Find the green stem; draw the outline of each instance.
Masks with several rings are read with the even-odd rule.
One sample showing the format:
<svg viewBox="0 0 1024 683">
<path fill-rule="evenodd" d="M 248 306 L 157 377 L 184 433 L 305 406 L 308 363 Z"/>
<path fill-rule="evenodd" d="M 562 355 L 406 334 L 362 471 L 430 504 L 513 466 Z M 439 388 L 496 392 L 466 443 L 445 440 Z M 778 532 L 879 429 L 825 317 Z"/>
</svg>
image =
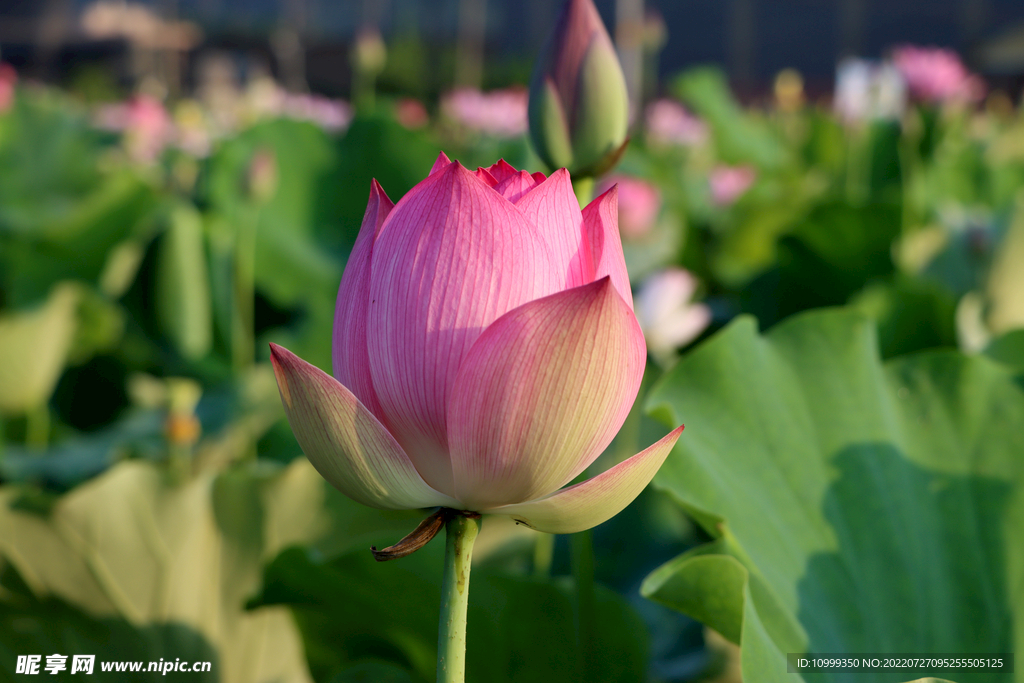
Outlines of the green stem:
<svg viewBox="0 0 1024 683">
<path fill-rule="evenodd" d="M 584 682 L 595 680 L 591 674 L 590 670 L 594 657 L 594 625 L 596 617 L 596 602 L 594 580 L 594 555 L 591 529 L 570 535 L 571 566 L 575 582 L 575 618 L 579 680 Z"/>
<path fill-rule="evenodd" d="M 465 678 L 466 624 L 470 572 L 473 546 L 481 525 L 479 516 L 472 518 L 460 513 L 454 513 L 446 523 L 446 546 L 439 625 L 437 670 L 437 683 L 463 683 Z"/>
<path fill-rule="evenodd" d="M 595 179 L 590 176 L 582 177 L 573 178 L 572 183 L 575 194 L 581 208 L 585 207 L 593 198 Z"/>
<path fill-rule="evenodd" d="M 550 571 L 553 558 L 555 539 L 555 535 L 541 532 L 537 532 L 534 549 L 533 564 L 534 576 L 540 578 L 546 578 L 550 576 Z"/>
<path fill-rule="evenodd" d="M 44 402 L 39 406 L 30 410 L 26 416 L 26 445 L 33 450 L 45 450 L 48 443 L 50 427 L 50 415 L 48 404 Z"/>
</svg>

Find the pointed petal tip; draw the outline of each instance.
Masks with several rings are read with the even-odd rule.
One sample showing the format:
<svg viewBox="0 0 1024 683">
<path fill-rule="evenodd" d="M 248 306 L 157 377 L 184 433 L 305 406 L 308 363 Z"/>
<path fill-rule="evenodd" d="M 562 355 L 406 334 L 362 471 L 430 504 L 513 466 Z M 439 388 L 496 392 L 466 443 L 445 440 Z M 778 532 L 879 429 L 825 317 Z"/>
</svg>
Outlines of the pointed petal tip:
<svg viewBox="0 0 1024 683">
<path fill-rule="evenodd" d="M 444 151 L 440 151 L 438 156 L 427 176 L 432 175 L 438 171 L 443 170 L 452 163 L 450 159 Z"/>
<path fill-rule="evenodd" d="M 635 499 L 654 477 L 674 447 L 683 430 L 681 425 L 646 449 L 595 477 L 532 501 L 490 509 L 487 514 L 505 515 L 536 530 L 558 534 L 575 533 L 601 524 L 620 512 Z"/>
</svg>

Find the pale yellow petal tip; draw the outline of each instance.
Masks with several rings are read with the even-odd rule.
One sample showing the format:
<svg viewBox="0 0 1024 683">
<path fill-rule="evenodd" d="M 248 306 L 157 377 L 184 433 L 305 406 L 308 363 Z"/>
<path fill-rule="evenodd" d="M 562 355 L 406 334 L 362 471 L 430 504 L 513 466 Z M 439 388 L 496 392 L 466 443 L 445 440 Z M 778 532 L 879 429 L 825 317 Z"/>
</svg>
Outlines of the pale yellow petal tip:
<svg viewBox="0 0 1024 683">
<path fill-rule="evenodd" d="M 282 400 L 288 410 L 292 409 L 292 401 L 288 378 L 288 374 L 283 364 L 287 362 L 285 354 L 291 353 L 282 347 L 274 343 L 270 343 L 271 355 L 271 362 Z"/>
<path fill-rule="evenodd" d="M 524 503 L 504 506 L 488 510 L 486 514 L 507 515 L 518 523 L 539 531 L 558 534 L 574 533 L 592 528 L 618 514 L 633 501 L 650 482 L 662 465 L 684 429 L 682 425 L 646 449 L 597 476 L 539 499 Z"/>
</svg>

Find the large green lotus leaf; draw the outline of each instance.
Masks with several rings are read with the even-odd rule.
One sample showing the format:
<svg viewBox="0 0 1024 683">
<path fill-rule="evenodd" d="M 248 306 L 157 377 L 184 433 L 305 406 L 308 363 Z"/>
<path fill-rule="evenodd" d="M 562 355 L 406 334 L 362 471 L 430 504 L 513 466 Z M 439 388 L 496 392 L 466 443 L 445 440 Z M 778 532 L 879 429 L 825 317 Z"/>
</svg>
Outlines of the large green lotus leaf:
<svg viewBox="0 0 1024 683">
<path fill-rule="evenodd" d="M 57 281 L 73 279 L 94 283 L 102 281 L 106 288 L 112 276 L 108 268 L 116 255 L 115 248 L 129 243 L 143 244 L 151 238 L 150 220 L 158 206 L 158 198 L 152 187 L 137 175 L 125 172 L 107 177 L 87 195 L 81 198 L 58 219 L 36 226 L 26 235 L 4 235 L 0 229 L 0 283 L 7 305 L 26 306 L 38 301 Z M 119 275 L 130 283 L 138 264 Z M 122 291 L 126 283 L 120 282 Z"/>
<path fill-rule="evenodd" d="M 104 135 L 91 125 L 86 110 L 56 90 L 21 89 L 13 104 L 3 117 L 0 126 L 0 232 L 31 233 L 74 212 L 78 203 L 102 179 L 97 173 L 97 158 L 102 149 Z"/>
<path fill-rule="evenodd" d="M 76 311 L 80 290 L 71 283 L 62 283 L 53 289 L 45 304 L 33 311 L 5 311 L 0 314 L 0 413 L 22 413 L 38 408 L 49 400 L 65 363 L 77 326 Z"/>
<path fill-rule="evenodd" d="M 1007 333 L 993 340 L 984 351 L 985 355 L 999 362 L 1009 366 L 1019 372 L 1024 372 L 1024 329 L 1018 329 Z"/>
<path fill-rule="evenodd" d="M 283 469 L 253 462 L 218 475 L 204 474 L 178 484 L 158 465 L 127 460 L 48 505 L 23 487 L 0 487 L 0 557 L 24 581 L 26 593 L 45 604 L 29 609 L 0 592 L 0 616 L 32 613 L 45 624 L 34 641 L 40 648 L 58 636 L 68 642 L 82 627 L 83 619 L 99 620 L 119 632 L 128 629 L 158 633 L 178 629 L 192 636 L 172 656 L 193 660 L 206 659 L 210 648 L 217 652 L 217 680 L 224 682 L 310 681 L 299 636 L 285 607 L 246 612 L 243 603 L 260 588 L 262 565 L 286 546 L 302 542 L 332 553 L 393 540 L 416 523 L 408 514 L 374 512 L 373 516 L 329 487 L 303 458 Z M 0 628 L 0 651 L 25 647 L 25 634 Z M 83 618 L 53 616 L 54 599 Z M 167 658 L 168 646 L 153 647 L 150 659 Z M 4 659 L 0 670 L 13 665 L 14 659 Z M 88 632 L 80 640 L 89 642 Z"/>
<path fill-rule="evenodd" d="M 880 363 L 873 325 L 853 312 L 840 309 L 803 313 L 759 336 L 753 320 L 742 318 L 687 356 L 652 391 L 647 406 L 668 424 L 687 423 L 686 433 L 655 479 L 716 539 L 711 545 L 676 558 L 649 575 L 643 587 L 644 595 L 701 619 L 741 645 L 743 677 L 747 683 L 800 680 L 786 671 L 786 653 L 1001 653 L 1021 651 L 1024 641 L 1024 532 L 1024 391 L 1005 368 L 983 357 L 967 357 L 951 351 L 926 352 Z M 856 673 L 856 681 L 899 681 L 933 673 L 963 681 L 1024 681 L 1024 675 L 960 672 Z M 807 675 L 804 680 L 855 680 L 847 674 Z"/>
<path fill-rule="evenodd" d="M 311 669 L 317 680 L 327 680 L 371 657 L 398 667 L 419 683 L 434 680 L 444 543 L 437 539 L 410 557 L 379 564 L 363 549 L 339 557 L 331 563 L 319 563 L 299 547 L 286 550 L 267 568 L 264 592 L 253 605 L 291 605 L 302 632 Z M 575 638 L 573 594 L 571 583 L 497 573 L 479 562 L 472 572 L 468 613 L 467 681 L 494 683 L 542 683 L 579 680 L 583 669 L 587 683 L 644 681 L 647 664 L 647 634 L 641 618 L 615 593 L 598 586 L 592 660 L 580 663 Z"/>
<path fill-rule="evenodd" d="M 67 656 L 65 676 L 69 674 L 73 655 L 95 655 L 93 671 L 88 680 L 112 683 L 127 680 L 155 683 L 166 679 L 161 671 L 147 672 L 149 663 L 160 661 L 211 662 L 209 672 L 188 672 L 186 676 L 200 683 L 215 683 L 221 679 L 220 662 L 216 650 L 195 630 L 180 624 L 167 623 L 136 626 L 122 618 L 92 617 L 56 599 L 35 600 L 30 594 L 8 593 L 8 599 L 0 604 L 0 672 L 14 675 L 18 655 L 30 654 L 43 655 L 39 668 L 45 676 L 46 655 L 56 654 Z M 140 673 L 126 674 L 125 670 L 104 672 L 102 667 L 115 663 L 141 663 Z M 17 675 L 3 680 L 17 680 Z"/>
</svg>

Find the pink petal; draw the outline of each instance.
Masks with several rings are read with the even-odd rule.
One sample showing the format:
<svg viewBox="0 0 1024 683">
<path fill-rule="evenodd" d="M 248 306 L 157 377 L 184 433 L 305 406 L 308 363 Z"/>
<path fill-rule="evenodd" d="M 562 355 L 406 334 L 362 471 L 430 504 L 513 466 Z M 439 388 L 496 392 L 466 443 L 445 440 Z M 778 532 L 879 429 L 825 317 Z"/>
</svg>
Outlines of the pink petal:
<svg viewBox="0 0 1024 683">
<path fill-rule="evenodd" d="M 539 499 L 524 503 L 489 509 L 486 514 L 505 515 L 536 530 L 556 534 L 566 534 L 586 530 L 604 522 L 620 512 L 637 497 L 655 475 L 674 446 L 683 430 L 680 426 L 648 448 L 597 476 Z"/>
<path fill-rule="evenodd" d="M 456 497 L 471 509 L 478 510 L 534 499 L 556 490 L 581 472 L 606 448 L 625 419 L 635 399 L 645 367 L 646 347 L 636 318 L 616 292 L 608 277 L 603 280 L 524 304 L 498 319 L 481 335 L 466 358 L 456 380 L 449 411 L 448 430 Z"/>
<path fill-rule="evenodd" d="M 612 282 L 622 298 L 632 310 L 633 302 L 618 226 L 618 209 L 617 188 L 613 187 L 592 201 L 582 212 L 584 227 L 585 252 L 588 256 L 592 274 L 591 279 L 596 280 L 607 275 L 611 277 Z"/>
<path fill-rule="evenodd" d="M 500 160 L 485 170 L 500 184 L 509 178 L 518 176 L 520 172 L 503 159 Z"/>
<path fill-rule="evenodd" d="M 482 168 L 478 168 L 475 172 L 476 176 L 485 183 L 489 186 L 493 188 L 497 186 L 498 182 L 488 170 Z"/>
<path fill-rule="evenodd" d="M 547 241 L 521 211 L 456 162 L 443 171 L 425 179 L 395 206 L 383 227 L 373 250 L 368 321 L 369 360 L 373 383 L 389 428 L 430 485 L 449 494 L 454 489 L 451 466 L 447 453 L 447 407 L 458 369 L 473 343 L 488 325 L 505 313 L 521 304 L 560 290 L 563 282 L 552 264 Z"/>
<path fill-rule="evenodd" d="M 386 217 L 393 208 L 393 204 L 377 181 L 372 180 L 369 200 L 361 228 L 343 274 L 337 298 L 333 334 L 332 358 L 334 376 L 339 382 L 348 387 L 360 402 L 379 418 L 382 414 L 369 370 L 366 319 L 369 299 L 370 266 L 374 242 Z"/>
<path fill-rule="evenodd" d="M 458 502 L 433 489 L 425 483 L 404 451 L 384 427 L 350 391 L 330 376 L 281 347 L 271 343 L 271 358 L 285 410 L 297 440 L 312 464 L 325 479 L 350 498 L 372 507 L 391 509 L 407 509 L 437 506 L 458 506 Z"/>
<path fill-rule="evenodd" d="M 538 184 L 543 182 L 547 178 L 543 172 L 535 172 L 531 174 L 534 179 Z"/>
<path fill-rule="evenodd" d="M 545 235 L 552 246 L 553 256 L 564 275 L 564 289 L 580 286 L 596 280 L 589 262 L 589 254 L 581 250 L 584 228 L 584 218 L 573 190 L 569 173 L 564 169 L 559 169 L 515 203 L 530 220 L 534 222 Z"/>
<path fill-rule="evenodd" d="M 511 202 L 516 203 L 527 193 L 534 188 L 537 184 L 531 175 L 525 171 L 520 171 L 517 175 L 510 176 L 496 185 L 494 189 Z"/>
<path fill-rule="evenodd" d="M 452 163 L 448 156 L 441 150 L 438 157 L 432 167 L 428 175 L 432 175 L 439 171 L 443 170 Z"/>
</svg>

